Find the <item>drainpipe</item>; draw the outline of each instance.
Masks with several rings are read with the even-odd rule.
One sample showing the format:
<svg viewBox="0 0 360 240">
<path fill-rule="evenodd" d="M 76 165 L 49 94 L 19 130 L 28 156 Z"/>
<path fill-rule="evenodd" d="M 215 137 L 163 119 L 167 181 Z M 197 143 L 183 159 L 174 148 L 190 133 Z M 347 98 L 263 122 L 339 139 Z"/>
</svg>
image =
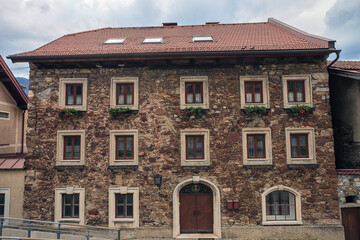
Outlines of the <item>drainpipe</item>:
<svg viewBox="0 0 360 240">
<path fill-rule="evenodd" d="M 341 50 L 334 50 L 334 53 L 336 53 L 336 57 L 335 60 L 334 60 L 326 67 L 329 68 L 339 59 Z"/>
<path fill-rule="evenodd" d="M 21 149 L 21 153 L 23 156 L 24 150 L 24 139 L 25 123 L 25 114 L 26 110 L 27 109 L 23 110 L 22 119 L 22 131 L 21 144 L 22 142 Z"/>
</svg>

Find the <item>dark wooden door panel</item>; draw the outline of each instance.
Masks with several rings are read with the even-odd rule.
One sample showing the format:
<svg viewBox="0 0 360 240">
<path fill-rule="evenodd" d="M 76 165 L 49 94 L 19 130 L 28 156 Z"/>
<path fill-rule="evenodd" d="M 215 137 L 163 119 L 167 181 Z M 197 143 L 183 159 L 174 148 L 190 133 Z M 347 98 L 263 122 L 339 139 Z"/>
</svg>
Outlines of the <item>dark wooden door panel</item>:
<svg viewBox="0 0 360 240">
<path fill-rule="evenodd" d="M 196 205 L 196 209 L 197 215 L 196 213 L 198 228 L 198 232 L 203 233 L 212 233 L 213 231 L 213 203 L 212 194 L 197 194 Z"/>
<path fill-rule="evenodd" d="M 195 194 L 191 194 L 181 193 L 180 196 L 180 231 L 183 233 L 192 233 L 197 231 L 197 225 L 195 211 L 196 213 L 196 196 Z"/>
<path fill-rule="evenodd" d="M 360 238 L 360 208 L 358 207 L 353 207 L 349 208 L 342 208 L 341 211 L 342 220 L 342 224 L 344 228 L 345 236 L 345 240 L 359 240 Z"/>
</svg>

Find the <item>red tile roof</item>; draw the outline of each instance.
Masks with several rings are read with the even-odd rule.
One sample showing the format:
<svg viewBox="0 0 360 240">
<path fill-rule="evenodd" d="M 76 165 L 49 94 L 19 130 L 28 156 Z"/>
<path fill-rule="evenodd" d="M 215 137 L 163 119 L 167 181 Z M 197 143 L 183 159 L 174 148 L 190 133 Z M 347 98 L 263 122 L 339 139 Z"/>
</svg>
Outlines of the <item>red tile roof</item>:
<svg viewBox="0 0 360 240">
<path fill-rule="evenodd" d="M 0 170 L 5 170 L 20 169 L 24 169 L 25 158 L 0 158 Z"/>
<path fill-rule="evenodd" d="M 360 175 L 360 169 L 339 169 L 338 171 L 337 169 L 337 174 L 342 175 Z"/>
<path fill-rule="evenodd" d="M 64 36 L 33 51 L 8 56 L 14 61 L 19 61 L 29 59 L 32 57 L 61 56 L 67 57 L 74 56 L 82 57 L 94 55 L 114 55 L 119 56 L 133 54 L 171 53 L 230 52 L 258 51 L 263 50 L 292 50 L 329 49 L 330 44 L 333 40 L 323 38 L 308 34 L 271 18 L 268 22 L 237 24 L 213 24 L 181 26 L 143 27 L 117 28 L 106 28 L 70 34 Z M 163 37 L 165 43 L 159 44 L 142 44 L 144 37 Z M 212 36 L 215 42 L 192 42 L 192 36 Z M 105 44 L 103 43 L 110 38 L 126 38 L 124 44 Z"/>
<path fill-rule="evenodd" d="M 22 109 L 27 109 L 28 98 L 27 96 L 11 71 L 4 60 L 0 54 L 0 79 L 3 79 L 7 81 L 1 81 L 10 93 L 11 95 Z"/>
<path fill-rule="evenodd" d="M 360 61 L 339 61 L 335 62 L 332 66 L 333 68 L 337 68 L 351 70 L 360 70 Z"/>
</svg>

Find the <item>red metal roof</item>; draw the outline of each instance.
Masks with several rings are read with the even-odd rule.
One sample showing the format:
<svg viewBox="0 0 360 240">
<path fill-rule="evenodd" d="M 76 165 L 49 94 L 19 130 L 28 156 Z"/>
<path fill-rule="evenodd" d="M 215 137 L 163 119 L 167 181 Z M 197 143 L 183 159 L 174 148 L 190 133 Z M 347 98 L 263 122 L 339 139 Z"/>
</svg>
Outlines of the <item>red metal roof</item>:
<svg viewBox="0 0 360 240">
<path fill-rule="evenodd" d="M 337 172 L 337 174 L 342 175 L 360 175 L 360 169 L 338 169 Z"/>
<path fill-rule="evenodd" d="M 4 170 L 4 169 L 8 170 L 17 169 L 24 169 L 25 158 L 0 158 L 0 170 Z"/>
<path fill-rule="evenodd" d="M 164 53 L 189 53 L 212 52 L 254 51 L 267 50 L 298 50 L 321 49 L 329 49 L 329 42 L 335 42 L 332 40 L 323 38 L 308 34 L 278 21 L 270 18 L 268 22 L 254 23 L 230 24 L 212 24 L 180 26 L 142 27 L 118 28 L 106 28 L 70 34 L 64 36 L 33 51 L 8 56 L 14 61 L 24 60 L 32 57 L 51 56 L 65 56 L 114 55 Z M 157 44 L 143 44 L 142 42 L 145 37 L 163 37 L 165 43 Z M 191 38 L 194 36 L 212 36 L 215 42 L 198 42 L 194 43 Z M 126 38 L 124 44 L 105 44 L 103 43 L 110 38 Z"/>
<path fill-rule="evenodd" d="M 0 79 L 2 79 L 7 80 L 5 81 L 1 81 L 11 94 L 12 96 L 18 104 L 18 106 L 22 108 L 23 109 L 27 109 L 28 98 L 27 96 L 11 71 L 4 60 L 0 54 Z M 10 80 L 10 81 L 6 81 L 8 80 Z"/>
</svg>

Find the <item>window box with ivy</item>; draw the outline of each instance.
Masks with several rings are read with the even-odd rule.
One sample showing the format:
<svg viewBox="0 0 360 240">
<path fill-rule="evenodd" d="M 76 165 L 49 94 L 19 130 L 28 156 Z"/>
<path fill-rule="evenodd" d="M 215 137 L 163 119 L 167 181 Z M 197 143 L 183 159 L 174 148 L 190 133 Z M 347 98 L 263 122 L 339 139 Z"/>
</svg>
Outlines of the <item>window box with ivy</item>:
<svg viewBox="0 0 360 240">
<path fill-rule="evenodd" d="M 256 115 L 264 115 L 268 114 L 269 111 L 270 110 L 263 106 L 248 106 L 243 109 L 242 110 L 245 115 L 251 115 L 249 116 Z"/>
<path fill-rule="evenodd" d="M 194 119 L 198 117 L 200 117 L 206 113 L 206 111 L 201 107 L 185 107 L 183 111 L 185 116 L 189 118 L 190 119 Z"/>
<path fill-rule="evenodd" d="M 287 111 L 289 113 L 301 115 L 310 114 L 314 111 L 314 108 L 310 106 L 306 105 L 302 105 L 298 104 L 298 105 L 290 107 Z"/>
<path fill-rule="evenodd" d="M 131 108 L 127 107 L 121 107 L 117 108 L 110 108 L 108 111 L 109 115 L 112 117 L 120 116 L 124 116 L 128 114 L 135 113 L 138 111 L 136 110 L 131 110 Z"/>
<path fill-rule="evenodd" d="M 78 116 L 83 116 L 85 113 L 85 111 L 79 111 L 74 108 L 60 108 L 58 111 L 59 116 L 61 117 L 68 118 Z"/>
</svg>

